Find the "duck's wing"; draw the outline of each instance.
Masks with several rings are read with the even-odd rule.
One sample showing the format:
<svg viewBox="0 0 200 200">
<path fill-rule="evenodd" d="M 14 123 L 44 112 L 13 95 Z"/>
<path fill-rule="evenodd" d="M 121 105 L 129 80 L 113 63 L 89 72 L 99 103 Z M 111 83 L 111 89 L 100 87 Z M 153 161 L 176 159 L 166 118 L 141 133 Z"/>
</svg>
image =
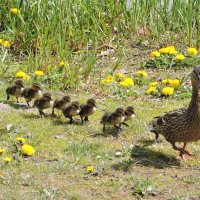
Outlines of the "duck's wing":
<svg viewBox="0 0 200 200">
<path fill-rule="evenodd" d="M 149 126 L 149 130 L 152 132 L 159 134 L 160 132 L 162 135 L 163 128 L 169 124 L 173 121 L 177 119 L 180 115 L 181 116 L 187 112 L 187 109 L 185 108 L 181 108 L 167 112 L 162 116 L 158 116 L 154 117 L 154 119 L 150 122 Z"/>
</svg>

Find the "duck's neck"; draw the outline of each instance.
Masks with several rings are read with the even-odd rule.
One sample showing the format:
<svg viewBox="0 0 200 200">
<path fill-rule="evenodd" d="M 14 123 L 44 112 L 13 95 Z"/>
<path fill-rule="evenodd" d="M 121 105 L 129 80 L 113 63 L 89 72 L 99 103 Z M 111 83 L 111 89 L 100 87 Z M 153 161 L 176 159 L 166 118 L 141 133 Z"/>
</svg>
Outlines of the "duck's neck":
<svg viewBox="0 0 200 200">
<path fill-rule="evenodd" d="M 200 117 L 200 90 L 197 88 L 193 88 L 192 96 L 191 101 L 189 105 L 188 110 L 191 114 L 191 112 L 194 114 L 198 114 Z"/>
</svg>

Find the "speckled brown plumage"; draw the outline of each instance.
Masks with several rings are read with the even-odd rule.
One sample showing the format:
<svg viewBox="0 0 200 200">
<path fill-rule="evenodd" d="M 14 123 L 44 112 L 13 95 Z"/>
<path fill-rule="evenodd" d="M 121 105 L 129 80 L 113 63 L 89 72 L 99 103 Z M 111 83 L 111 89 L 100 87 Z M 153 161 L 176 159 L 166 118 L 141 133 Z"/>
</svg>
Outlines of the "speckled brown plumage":
<svg viewBox="0 0 200 200">
<path fill-rule="evenodd" d="M 103 132 L 105 132 L 105 126 L 106 124 L 111 125 L 115 125 L 113 126 L 119 129 L 121 129 L 120 125 L 123 121 L 124 123 L 125 116 L 124 109 L 122 108 L 118 108 L 113 112 L 108 112 L 104 113 L 103 117 L 102 118 L 101 122 L 103 125 Z"/>
<path fill-rule="evenodd" d="M 53 105 L 52 114 L 53 116 L 54 114 L 54 112 L 55 108 L 59 110 L 64 110 L 71 101 L 71 97 L 67 95 L 66 95 L 62 96 L 62 97 L 55 100 Z"/>
<path fill-rule="evenodd" d="M 47 92 L 43 94 L 42 97 L 35 100 L 34 103 L 33 107 L 36 107 L 38 110 L 41 116 L 46 116 L 44 112 L 42 111 L 45 109 L 49 108 L 53 105 L 53 101 L 51 97 L 51 93 Z"/>
<path fill-rule="evenodd" d="M 88 99 L 86 104 L 80 106 L 81 110 L 79 114 L 81 118 L 82 123 L 89 121 L 88 117 L 93 114 L 95 113 L 97 106 L 96 108 L 96 103 L 95 99 L 90 98 Z"/>
<path fill-rule="evenodd" d="M 163 116 L 157 117 L 151 122 L 150 127 L 150 131 L 155 133 L 156 135 L 160 134 L 164 136 L 165 137 L 167 141 L 171 143 L 174 149 L 179 151 L 182 158 L 184 158 L 191 155 L 185 148 L 187 144 L 187 143 L 196 141 L 200 139 L 200 66 L 195 66 L 191 74 L 191 81 L 193 90 L 192 91 L 192 97 L 189 105 L 187 109 L 183 108 L 171 111 L 167 113 Z M 176 146 L 175 142 L 183 142 L 184 144 L 182 148 Z"/>
<path fill-rule="evenodd" d="M 24 85 L 22 80 L 21 79 L 17 79 L 17 81 L 16 79 L 14 85 L 9 87 L 6 89 L 7 99 L 8 101 L 10 98 L 10 96 L 15 96 L 17 100 L 17 104 L 19 102 L 18 99 L 21 95 L 24 89 Z"/>
</svg>

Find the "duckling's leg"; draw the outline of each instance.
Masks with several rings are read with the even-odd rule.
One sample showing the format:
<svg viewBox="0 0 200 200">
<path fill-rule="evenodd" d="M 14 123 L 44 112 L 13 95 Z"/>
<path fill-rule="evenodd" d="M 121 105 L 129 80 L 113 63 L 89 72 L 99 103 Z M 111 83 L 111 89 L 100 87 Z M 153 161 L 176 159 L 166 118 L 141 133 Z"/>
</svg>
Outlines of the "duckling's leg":
<svg viewBox="0 0 200 200">
<path fill-rule="evenodd" d="M 105 132 L 105 123 L 103 123 L 103 132 Z"/>
<path fill-rule="evenodd" d="M 69 117 L 70 121 L 69 124 L 73 124 L 73 120 L 72 116 Z"/>
<path fill-rule="evenodd" d="M 46 117 L 45 113 L 41 110 L 39 110 L 40 115 L 44 117 Z"/>
<path fill-rule="evenodd" d="M 18 102 L 19 104 L 18 97 L 16 97 L 17 101 L 17 104 Z"/>
<path fill-rule="evenodd" d="M 84 123 L 84 120 L 82 116 L 80 116 L 82 123 Z"/>
<path fill-rule="evenodd" d="M 54 115 L 54 107 L 53 105 L 52 112 L 53 117 Z"/>
<path fill-rule="evenodd" d="M 128 123 L 123 122 L 122 124 L 128 127 L 130 126 L 127 124 Z M 121 125 L 121 124 L 120 123 L 120 125 Z"/>
<path fill-rule="evenodd" d="M 119 130 L 122 130 L 121 126 L 120 128 L 121 124 L 117 125 L 119 126 L 115 125 L 113 126 Z"/>
<path fill-rule="evenodd" d="M 27 101 L 26 99 L 26 102 L 29 109 L 30 107 L 29 101 Z"/>
<path fill-rule="evenodd" d="M 89 122 L 88 116 L 87 115 L 84 119 L 85 122 Z"/>
<path fill-rule="evenodd" d="M 10 98 L 10 96 L 7 92 L 7 100 L 11 99 Z"/>
<path fill-rule="evenodd" d="M 156 138 L 155 136 L 155 138 L 157 143 L 160 143 L 159 134 L 157 133 L 155 133 Z"/>
</svg>

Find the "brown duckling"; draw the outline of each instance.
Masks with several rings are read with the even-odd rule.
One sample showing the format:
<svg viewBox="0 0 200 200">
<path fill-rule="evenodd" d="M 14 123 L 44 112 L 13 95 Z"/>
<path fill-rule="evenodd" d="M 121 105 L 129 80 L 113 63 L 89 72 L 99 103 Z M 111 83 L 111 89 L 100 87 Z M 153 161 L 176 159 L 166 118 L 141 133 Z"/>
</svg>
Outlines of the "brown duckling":
<svg viewBox="0 0 200 200">
<path fill-rule="evenodd" d="M 65 95 L 59 99 L 56 99 L 54 102 L 52 111 L 52 115 L 54 115 L 54 110 L 55 108 L 59 110 L 64 110 L 64 109 L 67 105 L 68 104 L 71 102 L 71 97 L 67 95 Z"/>
<path fill-rule="evenodd" d="M 37 107 L 38 110 L 41 116 L 44 115 L 42 116 L 46 116 L 44 112 L 43 111 L 43 110 L 51 107 L 52 105 L 53 107 L 53 101 L 51 97 L 51 93 L 47 92 L 43 94 L 42 97 L 36 99 L 34 103 L 33 107 Z"/>
<path fill-rule="evenodd" d="M 105 132 L 105 126 L 106 124 L 110 125 L 114 125 L 114 127 L 115 127 L 120 130 L 121 130 L 120 124 L 124 122 L 125 116 L 124 109 L 122 108 L 118 108 L 113 112 L 112 113 L 106 112 L 103 116 L 101 122 L 103 125 L 103 132 Z"/>
<path fill-rule="evenodd" d="M 82 123 L 89 121 L 88 119 L 88 115 L 89 116 L 95 113 L 96 109 L 97 109 L 95 99 L 90 98 L 88 99 L 86 104 L 80 106 L 81 110 L 79 114 L 81 119 Z"/>
<path fill-rule="evenodd" d="M 192 142 L 196 141 L 200 139 L 200 100 L 199 102 L 200 96 L 200 66 L 195 66 L 191 74 L 192 92 L 192 97 L 189 105 L 187 109 L 184 109 L 184 108 L 171 111 L 162 116 L 158 117 L 157 117 L 151 122 L 150 127 L 150 131 L 153 132 L 158 135 L 159 134 L 163 135 L 168 142 L 170 142 L 174 150 L 176 150 L 180 152 L 180 156 L 183 160 L 184 159 L 191 155 L 188 150 L 185 149 L 187 144 L 190 142 Z M 183 142 L 183 147 L 178 147 L 176 146 L 176 142 Z"/>
<path fill-rule="evenodd" d="M 42 96 L 41 85 L 38 83 L 33 83 L 32 87 L 30 88 L 25 88 L 22 93 L 22 95 L 25 99 L 29 108 L 30 108 L 29 102 L 33 99 L 40 98 Z"/>
<path fill-rule="evenodd" d="M 65 117 L 70 119 L 70 122 L 68 123 L 72 124 L 73 123 L 73 119 L 72 117 L 76 115 L 79 115 L 80 109 L 80 105 L 78 101 L 74 101 L 70 103 L 63 111 L 63 113 Z"/>
<path fill-rule="evenodd" d="M 128 126 L 128 124 L 124 122 L 127 121 L 131 120 L 135 117 L 135 113 L 134 108 L 133 106 L 127 106 L 125 110 L 125 118 L 123 123 L 121 123 L 127 126 Z"/>
<path fill-rule="evenodd" d="M 24 84 L 22 80 L 21 79 L 17 79 L 17 81 L 16 79 L 14 85 L 9 87 L 6 89 L 7 99 L 8 101 L 10 98 L 10 96 L 15 96 L 17 100 L 17 103 L 19 103 L 18 99 L 21 95 L 24 89 Z"/>
</svg>

